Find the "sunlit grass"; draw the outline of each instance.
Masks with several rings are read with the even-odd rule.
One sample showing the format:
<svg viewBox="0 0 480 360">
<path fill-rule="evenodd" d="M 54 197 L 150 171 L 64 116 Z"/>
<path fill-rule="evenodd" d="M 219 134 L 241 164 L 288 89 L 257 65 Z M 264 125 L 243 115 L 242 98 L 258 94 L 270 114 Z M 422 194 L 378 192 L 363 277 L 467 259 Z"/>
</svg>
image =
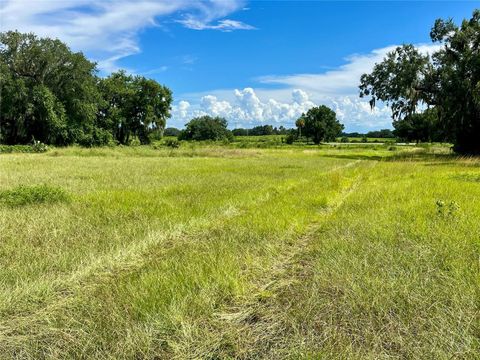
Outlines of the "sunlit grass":
<svg viewBox="0 0 480 360">
<path fill-rule="evenodd" d="M 68 196 L 68 201 L 22 201 L 22 206 L 0 206 L 0 358 L 121 358 L 330 357 L 446 357 L 450 355 L 469 357 L 479 350 L 479 217 L 480 173 L 478 160 L 453 158 L 444 148 L 432 149 L 330 146 L 276 149 L 239 149 L 217 145 L 183 145 L 178 149 L 147 147 L 89 149 L 75 148 L 55 149 L 43 154 L 10 154 L 0 156 L 0 194 L 14 194 L 43 189 L 46 200 L 53 198 L 52 189 Z M 455 209 L 442 215 L 436 202 L 455 203 Z"/>
</svg>

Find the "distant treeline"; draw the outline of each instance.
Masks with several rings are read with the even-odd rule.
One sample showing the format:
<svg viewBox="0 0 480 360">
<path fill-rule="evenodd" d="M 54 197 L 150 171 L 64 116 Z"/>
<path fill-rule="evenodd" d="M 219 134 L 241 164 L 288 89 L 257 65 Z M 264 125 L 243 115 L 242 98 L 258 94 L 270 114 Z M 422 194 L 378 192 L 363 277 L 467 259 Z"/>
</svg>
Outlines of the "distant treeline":
<svg viewBox="0 0 480 360">
<path fill-rule="evenodd" d="M 369 138 L 394 138 L 396 137 L 393 131 L 389 129 L 380 129 L 382 130 L 374 131 L 370 131 L 366 133 L 360 133 L 356 132 L 348 133 L 344 132 L 340 135 L 343 137 L 360 138 L 366 137 Z"/>
<path fill-rule="evenodd" d="M 297 132 L 298 130 L 294 128 L 286 128 L 282 126 L 276 127 L 269 125 L 263 125 L 259 126 L 256 126 L 250 129 L 246 128 L 237 128 L 232 130 L 232 134 L 235 136 L 254 136 L 277 135 L 288 135 Z M 355 138 L 395 138 L 394 131 L 387 129 L 383 129 L 376 131 L 370 131 L 366 133 L 353 132 L 349 133 L 343 132 L 339 135 L 342 137 Z M 178 137 L 182 130 L 172 127 L 167 127 L 164 132 L 164 136 L 174 136 Z"/>
<path fill-rule="evenodd" d="M 294 129 L 289 129 L 282 126 L 276 127 L 269 125 L 264 125 L 260 126 L 256 126 L 250 129 L 244 128 L 237 128 L 230 131 L 233 136 L 254 136 L 277 135 L 287 135 L 298 130 Z M 167 127 L 164 132 L 164 136 L 174 136 L 176 137 L 181 136 L 183 130 L 178 129 L 173 127 Z M 208 117 L 203 117 L 204 121 Z"/>
<path fill-rule="evenodd" d="M 290 132 L 296 129 L 288 129 L 282 126 L 276 127 L 271 126 L 273 125 L 263 125 L 261 126 L 256 126 L 250 129 L 242 128 L 237 128 L 232 130 L 233 136 L 254 136 L 275 135 L 286 135 Z"/>
</svg>

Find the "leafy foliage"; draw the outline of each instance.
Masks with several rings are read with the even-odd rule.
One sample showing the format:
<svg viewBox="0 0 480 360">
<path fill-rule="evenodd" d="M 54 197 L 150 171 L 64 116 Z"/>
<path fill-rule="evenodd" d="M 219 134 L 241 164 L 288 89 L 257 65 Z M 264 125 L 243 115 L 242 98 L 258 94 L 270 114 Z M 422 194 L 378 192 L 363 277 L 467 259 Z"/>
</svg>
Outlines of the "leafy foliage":
<svg viewBox="0 0 480 360">
<path fill-rule="evenodd" d="M 108 79 L 98 79 L 96 65 L 85 58 L 82 53 L 74 53 L 61 41 L 48 38 L 39 38 L 33 34 L 25 34 L 11 31 L 0 34 L 0 82 L 2 98 L 0 105 L 0 143 L 12 145 L 29 143 L 34 139 L 46 144 L 65 145 L 76 143 L 85 146 L 104 145 L 114 140 L 126 145 L 132 136 L 137 136 L 142 143 L 149 143 L 149 135 L 157 131 L 161 133 L 170 114 L 172 95 L 170 90 L 154 81 L 140 76 L 133 77 L 121 72 L 113 74 Z"/>
<path fill-rule="evenodd" d="M 442 141 L 445 137 L 440 124 L 436 108 L 431 108 L 421 113 L 416 113 L 409 115 L 402 119 L 394 120 L 393 125 L 395 129 L 394 132 L 397 137 L 404 140 L 409 141 L 423 142 Z"/>
<path fill-rule="evenodd" d="M 344 126 L 337 121 L 335 112 L 326 106 L 322 105 L 320 106 L 309 109 L 306 114 L 304 114 L 296 121 L 297 127 L 300 123 L 304 129 L 304 135 L 312 139 L 315 144 L 318 144 L 323 141 L 335 141 L 336 137 L 340 135 L 344 127 Z"/>
<path fill-rule="evenodd" d="M 0 68 L 2 100 L 0 107 L 0 142 L 8 144 L 28 143 L 34 138 L 42 142 L 61 145 L 80 141 L 91 135 L 96 125 L 96 105 L 100 98 L 96 87 L 95 64 L 89 61 L 80 53 L 73 53 L 62 41 L 45 38 L 38 38 L 34 35 L 11 32 L 0 33 Z"/>
<path fill-rule="evenodd" d="M 150 142 L 150 135 L 155 132 L 163 132 L 166 122 L 166 118 L 170 116 L 170 108 L 172 100 L 172 94 L 170 90 L 154 81 L 140 76 L 134 76 L 128 75 L 123 71 L 119 71 L 104 79 L 100 80 L 99 85 L 104 100 L 99 112 L 99 117 L 103 126 L 111 131 L 115 140 L 122 144 L 129 144 L 133 137 L 137 137 L 143 145 Z"/>
<path fill-rule="evenodd" d="M 453 141 L 456 152 L 476 154 L 480 153 L 480 143 L 477 138 L 480 131 L 480 41 L 480 10 L 475 10 L 470 20 L 464 20 L 460 26 L 455 25 L 452 20 L 436 20 L 430 34 L 432 41 L 442 44 L 441 48 L 430 56 L 421 54 L 413 45 L 404 45 L 391 52 L 380 64 L 376 64 L 371 74 L 365 74 L 361 76 L 360 97 L 369 96 L 372 108 L 379 99 L 392 107 L 392 116 L 395 121 L 400 121 L 406 117 L 416 113 L 418 105 L 426 104 L 437 108 L 440 125 L 446 130 L 447 140 Z"/>
<path fill-rule="evenodd" d="M 228 123 L 224 118 L 218 117 L 212 117 L 207 115 L 195 118 L 185 125 L 185 129 L 181 132 L 179 136 L 179 140 L 231 140 L 233 136 L 231 132 L 227 128 Z"/>
</svg>

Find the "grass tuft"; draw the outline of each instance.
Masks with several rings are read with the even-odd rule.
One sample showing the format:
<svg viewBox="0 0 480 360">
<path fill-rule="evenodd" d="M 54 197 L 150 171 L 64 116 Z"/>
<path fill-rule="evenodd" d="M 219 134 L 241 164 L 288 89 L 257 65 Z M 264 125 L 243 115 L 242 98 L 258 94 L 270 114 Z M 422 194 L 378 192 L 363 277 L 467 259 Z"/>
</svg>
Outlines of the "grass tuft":
<svg viewBox="0 0 480 360">
<path fill-rule="evenodd" d="M 37 185 L 29 186 L 21 185 L 9 190 L 0 191 L 0 204 L 12 207 L 24 206 L 26 205 L 35 204 L 50 203 L 65 202 L 69 200 L 69 196 L 63 189 L 59 187 L 43 184 L 41 185 Z"/>
</svg>

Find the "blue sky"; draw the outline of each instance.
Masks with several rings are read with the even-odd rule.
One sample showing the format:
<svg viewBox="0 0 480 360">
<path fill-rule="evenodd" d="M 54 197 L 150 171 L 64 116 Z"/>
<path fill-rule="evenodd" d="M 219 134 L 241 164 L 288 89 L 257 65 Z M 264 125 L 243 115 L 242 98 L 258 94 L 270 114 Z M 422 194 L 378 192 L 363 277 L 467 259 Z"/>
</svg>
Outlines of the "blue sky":
<svg viewBox="0 0 480 360">
<path fill-rule="evenodd" d="M 417 44 L 425 53 L 435 50 L 429 39 L 429 31 L 435 19 L 452 17 L 457 23 L 471 15 L 480 2 L 440 1 L 374 2 L 277 1 L 209 0 L 205 1 L 183 0 L 0 0 L 0 29 L 8 30 L 32 31 L 43 36 L 57 37 L 97 62 L 103 76 L 122 67 L 133 73 L 150 77 L 172 88 L 175 100 L 169 125 L 180 127 L 192 117 L 203 114 L 219 115 L 227 118 L 231 127 L 240 126 L 249 127 L 260 124 L 292 126 L 298 116 L 312 106 L 324 104 L 333 108 L 348 131 L 362 131 L 390 127 L 390 110 L 383 105 L 372 112 L 365 100 L 359 99 L 357 89 L 359 76 L 368 70 L 396 45 L 407 43 Z"/>
</svg>

